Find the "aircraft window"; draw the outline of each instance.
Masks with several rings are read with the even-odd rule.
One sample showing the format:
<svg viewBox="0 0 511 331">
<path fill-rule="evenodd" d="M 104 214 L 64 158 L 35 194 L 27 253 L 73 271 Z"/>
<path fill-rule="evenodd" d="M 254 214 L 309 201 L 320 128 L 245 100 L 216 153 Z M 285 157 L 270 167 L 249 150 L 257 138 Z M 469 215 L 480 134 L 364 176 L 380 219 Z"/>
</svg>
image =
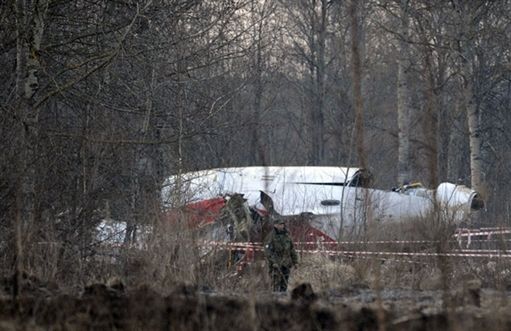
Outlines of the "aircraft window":
<svg viewBox="0 0 511 331">
<path fill-rule="evenodd" d="M 370 172 L 362 169 L 357 172 L 349 183 L 349 186 L 354 187 L 358 187 L 369 188 L 371 184 L 372 180 L 372 176 Z"/>
<path fill-rule="evenodd" d="M 321 205 L 326 206 L 335 206 L 340 205 L 340 201 L 338 200 L 322 200 L 321 203 Z"/>
</svg>

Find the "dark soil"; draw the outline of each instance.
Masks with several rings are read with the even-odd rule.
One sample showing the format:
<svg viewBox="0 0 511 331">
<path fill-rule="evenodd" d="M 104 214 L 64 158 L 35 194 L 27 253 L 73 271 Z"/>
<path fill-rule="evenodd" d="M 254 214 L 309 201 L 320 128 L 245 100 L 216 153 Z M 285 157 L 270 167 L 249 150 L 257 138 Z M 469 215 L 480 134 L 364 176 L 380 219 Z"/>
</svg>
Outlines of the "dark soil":
<svg viewBox="0 0 511 331">
<path fill-rule="evenodd" d="M 126 289 L 121 283 L 93 284 L 85 287 L 78 293 L 66 293 L 56 285 L 42 282 L 24 274 L 21 286 L 21 295 L 14 300 L 12 296 L 12 279 L 4 279 L 1 283 L 2 295 L 0 299 L 0 330 L 476 330 L 511 330 L 511 315 L 508 292 L 475 289 L 478 294 L 475 299 L 463 292 L 420 291 L 408 290 L 385 290 L 378 293 L 371 289 L 354 286 L 350 288 L 314 293 L 309 285 L 302 284 L 289 293 L 280 295 L 265 292 L 255 295 L 224 295 L 212 292 L 206 293 L 191 285 L 179 285 L 165 295 L 146 286 Z"/>
</svg>

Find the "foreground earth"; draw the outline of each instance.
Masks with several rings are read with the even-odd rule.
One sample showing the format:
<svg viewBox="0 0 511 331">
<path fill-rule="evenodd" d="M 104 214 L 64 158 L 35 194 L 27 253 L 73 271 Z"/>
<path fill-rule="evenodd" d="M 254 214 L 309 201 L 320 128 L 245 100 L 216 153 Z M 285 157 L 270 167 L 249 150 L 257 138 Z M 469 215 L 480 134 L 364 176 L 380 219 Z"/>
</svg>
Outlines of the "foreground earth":
<svg viewBox="0 0 511 331">
<path fill-rule="evenodd" d="M 65 293 L 56 286 L 25 277 L 23 281 L 22 293 L 16 300 L 9 294 L 12 290 L 12 283 L 9 278 L 2 281 L 2 296 L 0 300 L 0 330 L 231 330 L 480 330 L 484 328 L 494 330 L 511 330 L 511 296 L 509 292 L 474 287 L 456 291 L 424 291 L 397 289 L 384 289 L 380 291 L 357 286 L 314 293 L 309 284 L 301 284 L 283 295 L 265 292 L 248 294 L 222 294 L 211 291 L 206 292 L 189 285 L 177 285 L 165 295 L 146 286 L 127 288 L 121 283 L 88 285 L 75 294 Z"/>
</svg>

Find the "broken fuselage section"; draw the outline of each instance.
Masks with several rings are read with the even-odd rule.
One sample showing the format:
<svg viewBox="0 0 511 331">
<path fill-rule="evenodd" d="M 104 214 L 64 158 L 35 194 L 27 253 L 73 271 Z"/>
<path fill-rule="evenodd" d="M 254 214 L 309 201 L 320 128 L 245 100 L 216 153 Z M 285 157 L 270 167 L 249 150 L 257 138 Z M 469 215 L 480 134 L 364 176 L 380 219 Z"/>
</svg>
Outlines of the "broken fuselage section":
<svg viewBox="0 0 511 331">
<path fill-rule="evenodd" d="M 418 185 L 404 186 L 397 190 L 389 191 L 371 188 L 371 174 L 365 169 L 346 167 L 294 166 L 279 166 L 261 167 L 246 167 L 220 168 L 185 173 L 167 178 L 162 191 L 163 204 L 170 209 L 181 206 L 195 206 L 194 210 L 202 214 L 201 206 L 207 206 L 209 201 L 218 201 L 219 197 L 228 197 L 233 194 L 241 194 L 252 211 L 263 217 L 275 214 L 306 222 L 304 235 L 310 234 L 331 241 L 338 240 L 342 231 L 356 228 L 369 221 L 384 222 L 398 222 L 427 216 L 435 210 L 440 211 L 444 220 L 455 223 L 465 220 L 471 212 L 482 208 L 484 204 L 478 193 L 466 186 L 449 183 L 442 183 L 435 189 L 428 189 Z M 202 225 L 215 223 L 215 216 L 210 214 L 205 220 L 194 220 Z"/>
</svg>

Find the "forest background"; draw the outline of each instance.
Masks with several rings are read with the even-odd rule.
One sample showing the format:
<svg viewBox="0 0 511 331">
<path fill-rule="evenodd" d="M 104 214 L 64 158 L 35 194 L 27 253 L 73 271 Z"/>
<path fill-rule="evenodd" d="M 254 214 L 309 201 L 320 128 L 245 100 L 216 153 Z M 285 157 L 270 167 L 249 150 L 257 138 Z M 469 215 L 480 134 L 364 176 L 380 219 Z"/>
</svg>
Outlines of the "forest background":
<svg viewBox="0 0 511 331">
<path fill-rule="evenodd" d="M 103 217 L 125 221 L 132 225 L 153 224 L 161 212 L 160 189 L 166 176 L 205 168 L 260 165 L 317 165 L 362 166 L 373 172 L 376 187 L 388 189 L 406 180 L 416 180 L 431 188 L 444 181 L 468 185 L 480 192 L 486 201 L 483 220 L 486 225 L 508 225 L 510 216 L 511 107 L 511 6 L 509 1 L 419 0 L 415 1 L 265 0 L 116 0 L 10 0 L 0 5 L 0 230 L 3 271 L 19 267 L 40 269 L 41 260 L 29 258 L 32 252 L 54 259 L 51 270 L 42 273 L 60 274 L 76 270 L 75 257 L 85 260 L 91 232 Z M 58 247 L 41 244 L 58 242 Z"/>
</svg>

